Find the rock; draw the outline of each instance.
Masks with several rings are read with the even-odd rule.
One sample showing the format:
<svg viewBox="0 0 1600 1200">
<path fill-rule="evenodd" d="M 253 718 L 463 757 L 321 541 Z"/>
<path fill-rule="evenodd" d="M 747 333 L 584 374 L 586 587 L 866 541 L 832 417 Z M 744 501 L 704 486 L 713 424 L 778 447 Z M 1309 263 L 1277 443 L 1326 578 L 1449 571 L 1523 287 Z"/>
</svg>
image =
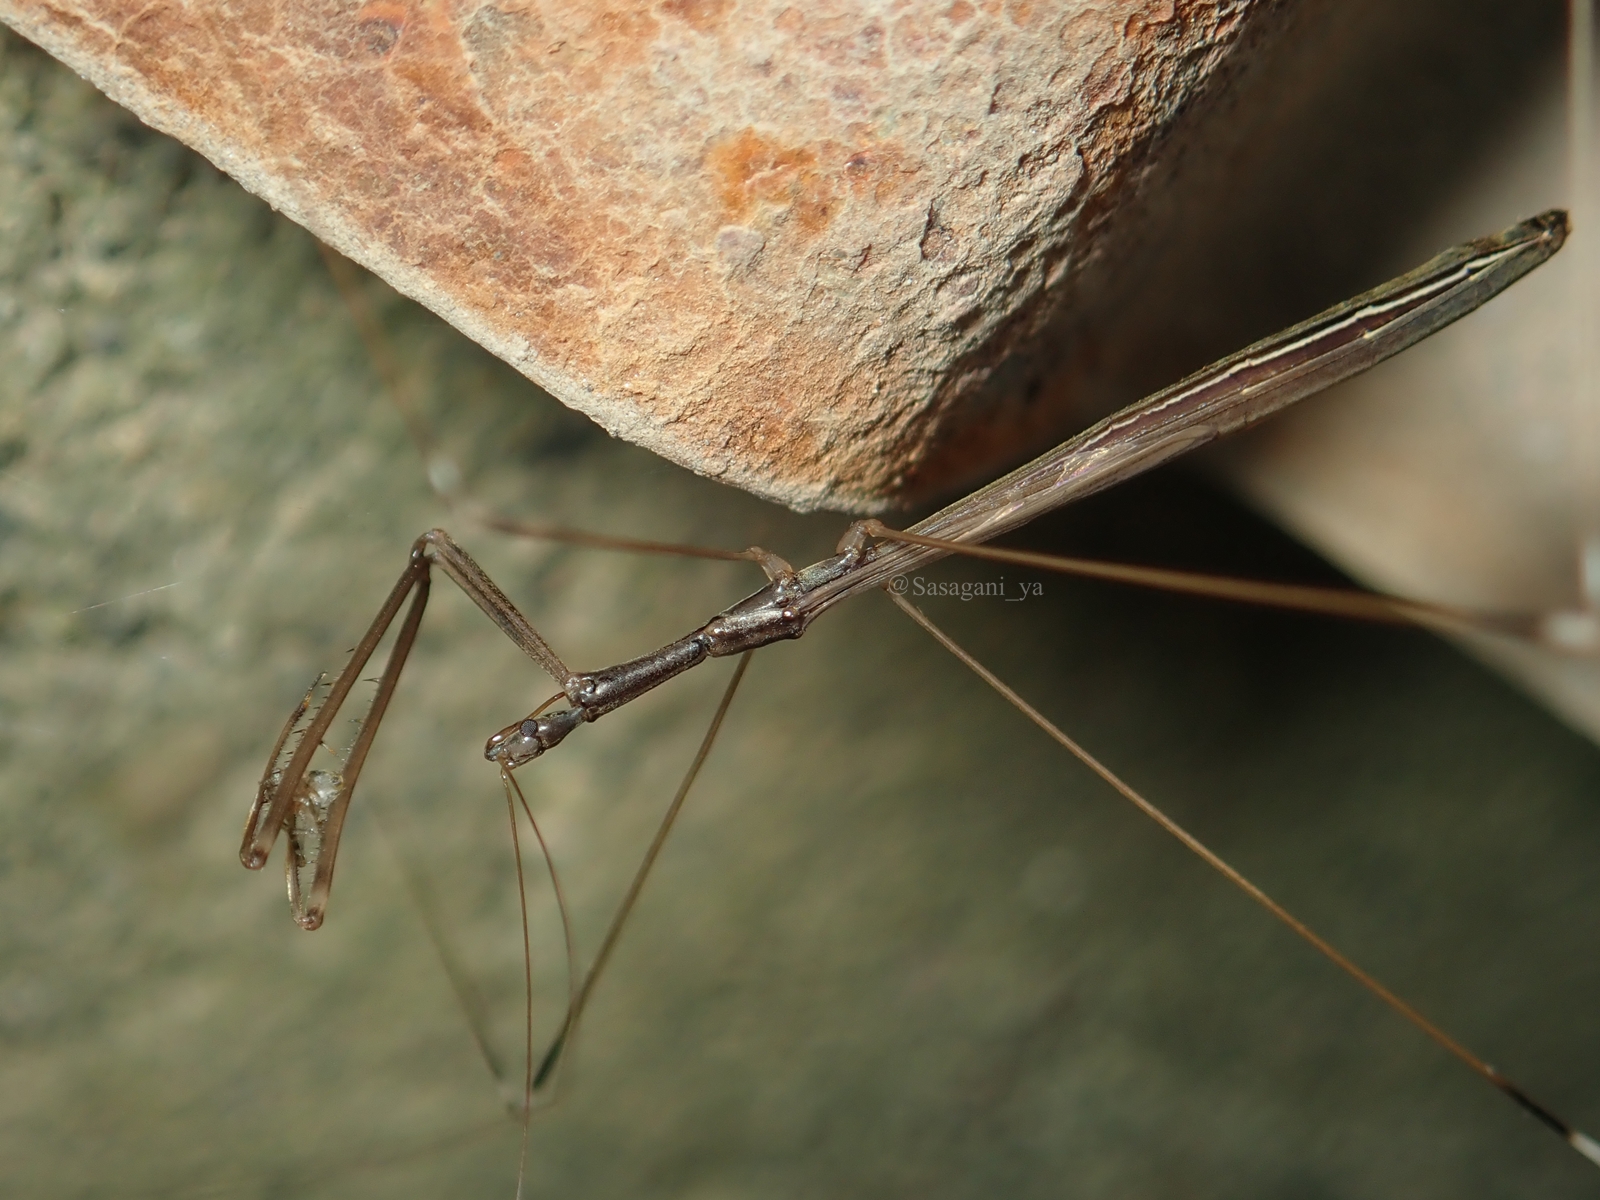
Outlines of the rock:
<svg viewBox="0 0 1600 1200">
<path fill-rule="evenodd" d="M 178 137 L 323 239 L 418 300 L 604 428 L 683 465 L 796 507 L 874 510 L 930 497 L 986 475 L 1055 439 L 1074 416 L 1059 324 L 1105 308 L 1162 141 L 1235 56 L 1283 22 L 1269 0 L 1125 0 L 1060 4 L 946 0 L 905 3 L 676 0 L 602 10 L 584 1 L 437 6 L 378 0 L 357 7 L 291 0 L 239 9 L 194 0 L 152 7 L 137 0 L 0 1 L 0 16 L 154 126 Z"/>
<path fill-rule="evenodd" d="M 550 695 L 550 683 L 444 579 L 356 794 L 327 924 L 310 935 L 290 922 L 279 862 L 246 874 L 236 858 L 243 814 L 281 722 L 317 671 L 339 668 L 424 527 L 447 523 L 570 663 L 599 667 L 676 637 L 760 583 L 754 567 L 518 543 L 470 525 L 430 493 L 426 467 L 511 514 L 608 532 L 736 548 L 756 541 L 798 560 L 827 552 L 844 522 L 783 511 L 602 435 L 440 321 L 369 279 L 357 288 L 382 324 L 399 379 L 438 443 L 419 455 L 307 233 L 17 39 L 0 33 L 0 1045 L 0 1194 L 33 1197 L 511 1197 L 519 1132 L 504 1112 L 521 1049 L 523 968 L 504 804 L 482 740 Z M 526 1194 L 545 1196 L 1129 1197 L 1591 1195 L 1592 1168 L 1295 943 L 990 693 L 886 602 L 867 594 L 757 659 L 588 1013 L 559 1103 L 534 1122 Z M 922 600 L 932 615 L 1072 734 L 1455 1031 L 1562 1106 L 1592 1114 L 1600 1051 L 1588 1035 L 1600 973 L 1583 931 L 1600 927 L 1595 747 L 1426 634 L 1327 623 L 1045 577 L 1027 602 Z M 577 733 L 520 775 L 553 848 L 587 958 L 694 750 L 732 665 L 720 661 Z M 1310 555 L 1214 492 L 1165 470 L 1029 531 L 1043 549 L 1280 578 L 1319 577 Z M 535 1027 L 548 1035 L 564 998 L 560 929 L 534 864 Z M 454 993 L 419 912 L 439 931 L 470 991 Z M 474 1020 L 501 1072 L 498 1084 L 474 1044 Z M 937 580 L 994 581 L 970 563 Z"/>
</svg>

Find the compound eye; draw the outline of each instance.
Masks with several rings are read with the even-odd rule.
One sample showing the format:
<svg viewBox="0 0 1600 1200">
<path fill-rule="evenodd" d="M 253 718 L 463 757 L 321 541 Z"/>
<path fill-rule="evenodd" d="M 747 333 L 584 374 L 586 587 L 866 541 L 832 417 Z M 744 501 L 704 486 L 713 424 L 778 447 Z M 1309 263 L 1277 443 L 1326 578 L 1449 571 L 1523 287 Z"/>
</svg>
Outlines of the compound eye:
<svg viewBox="0 0 1600 1200">
<path fill-rule="evenodd" d="M 484 752 L 485 758 L 508 768 L 513 768 L 533 759 L 543 752 L 544 748 L 538 737 L 538 721 L 529 719 L 501 730 L 488 739 Z"/>
<path fill-rule="evenodd" d="M 509 769 L 520 766 L 559 744 L 571 731 L 584 721 L 586 715 L 582 709 L 564 709 L 544 717 L 529 716 L 516 724 L 507 727 L 489 738 L 485 746 L 485 758 Z"/>
</svg>

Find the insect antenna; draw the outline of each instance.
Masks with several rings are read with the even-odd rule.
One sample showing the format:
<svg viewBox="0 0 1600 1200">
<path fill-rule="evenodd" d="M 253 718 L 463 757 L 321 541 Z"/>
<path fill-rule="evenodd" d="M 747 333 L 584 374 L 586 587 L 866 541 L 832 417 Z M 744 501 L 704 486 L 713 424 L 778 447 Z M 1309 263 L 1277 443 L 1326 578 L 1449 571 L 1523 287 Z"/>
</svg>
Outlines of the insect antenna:
<svg viewBox="0 0 1600 1200">
<path fill-rule="evenodd" d="M 563 1029 L 569 1024 L 578 999 L 576 952 L 568 905 L 548 844 L 519 785 L 503 763 L 500 772 L 505 793 L 516 872 L 524 962 L 524 1064 L 520 1101 L 521 1132 L 516 1195 L 520 1199 L 523 1193 L 529 1137 L 534 1109 L 535 1085 L 533 1039 L 534 1010 L 532 949 L 524 868 L 518 827 L 517 808 L 519 803 L 536 838 L 548 872 L 559 911 L 564 940 L 568 994 Z"/>
<path fill-rule="evenodd" d="M 566 1020 L 547 1049 L 530 1083 L 533 1090 L 543 1089 L 553 1080 L 566 1049 L 575 1037 L 582 1014 L 609 960 L 627 920 L 692 787 L 709 755 L 746 671 L 753 651 L 746 651 L 741 655 L 699 747 L 676 792 L 612 919 L 594 960 L 572 1000 Z"/>
<path fill-rule="evenodd" d="M 890 591 L 889 598 L 941 645 L 1049 737 L 1061 745 L 1123 797 L 1366 990 L 1523 1109 L 1589 1161 L 1600 1167 L 1600 1143 L 1568 1123 L 1454 1038 L 1345 955 L 1083 748 L 944 632 L 917 607 Z"/>
</svg>

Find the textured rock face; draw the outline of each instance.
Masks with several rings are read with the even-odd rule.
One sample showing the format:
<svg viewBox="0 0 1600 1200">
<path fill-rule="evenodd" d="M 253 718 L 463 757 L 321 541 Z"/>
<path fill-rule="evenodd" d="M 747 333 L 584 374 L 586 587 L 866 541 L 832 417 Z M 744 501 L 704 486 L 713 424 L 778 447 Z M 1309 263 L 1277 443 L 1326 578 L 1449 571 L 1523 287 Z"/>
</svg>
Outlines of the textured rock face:
<svg viewBox="0 0 1600 1200">
<path fill-rule="evenodd" d="M 47 5 L 0 0 L 0 16 L 155 126 L 179 137 L 315 233 L 428 306 L 604 428 L 699 471 L 794 505 L 870 509 L 933 494 L 1003 465 L 1061 430 L 1065 384 L 1041 336 L 1054 316 L 1093 301 L 1093 263 L 1113 245 L 1110 214 L 1136 198 L 1156 139 L 1214 74 L 1268 0 L 1125 0 L 1065 3 L 675 0 L 602 9 L 586 0 L 353 4 L 306 0 L 232 6 L 210 1 L 73 0 Z"/>
<path fill-rule="evenodd" d="M 547 696 L 549 686 L 455 588 L 442 580 L 352 808 L 328 925 L 308 935 L 290 922 L 280 880 L 239 869 L 239 824 L 281 722 L 317 670 L 339 667 L 424 527 L 447 522 L 569 662 L 599 667 L 676 637 L 760 582 L 754 567 L 552 549 L 495 537 L 445 512 L 309 237 L 17 39 L 0 33 L 0 1073 L 0 1196 L 365 1200 L 514 1195 L 519 1130 L 503 1113 L 521 1057 L 523 961 L 502 797 L 482 740 Z M 527 1196 L 1152 1200 L 1300 1196 L 1593 1196 L 1592 1168 L 1294 945 L 995 698 L 879 597 L 864 596 L 756 661 L 585 1020 L 565 1095 L 532 1129 Z M 1588 1036 L 1600 981 L 1598 752 L 1437 642 L 1392 630 L 1337 626 L 1048 578 L 1027 603 L 928 597 L 929 611 L 1022 694 L 1439 1018 L 1593 1127 L 1600 1040 Z M 828 552 L 845 522 L 784 512 L 603 436 L 425 313 L 368 284 L 402 375 L 475 499 L 535 520 L 714 546 L 767 545 L 801 562 Z M 576 735 L 524 774 L 590 956 L 704 730 L 732 664 L 706 665 Z M 1034 530 L 1044 550 L 1295 580 L 1313 565 L 1240 512 L 1165 470 Z M 1493 72 L 1439 70 L 1437 26 L 1460 29 L 1465 0 L 1375 4 L 1422 25 L 1400 57 L 1458 112 Z M 548 1035 L 564 995 L 559 925 L 533 866 L 537 1024 Z M 1501 0 L 1482 0 L 1471 43 L 1507 64 Z M 458 1004 L 417 909 L 443 932 L 473 990 Z M 1395 125 L 1394 88 L 1357 76 L 1414 162 L 1417 122 Z M 1274 301 L 1259 323 L 1274 329 L 1307 310 L 1302 295 Z M 1235 348 L 1249 331 L 1206 328 L 1207 350 Z M 1320 111 L 1350 129 L 1350 92 Z M 474 1050 L 474 1020 L 502 1081 Z M 995 580 L 970 565 L 940 579 Z"/>
</svg>

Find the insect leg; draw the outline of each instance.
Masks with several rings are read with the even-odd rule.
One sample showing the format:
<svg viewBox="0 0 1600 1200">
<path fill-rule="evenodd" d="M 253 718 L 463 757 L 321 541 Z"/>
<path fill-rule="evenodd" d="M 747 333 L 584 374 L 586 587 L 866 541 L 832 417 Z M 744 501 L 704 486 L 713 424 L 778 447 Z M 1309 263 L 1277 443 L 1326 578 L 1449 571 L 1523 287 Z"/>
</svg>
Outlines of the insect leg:
<svg viewBox="0 0 1600 1200">
<path fill-rule="evenodd" d="M 889 598 L 946 649 L 1053 740 L 1065 748 L 1118 793 L 1380 1001 L 1552 1131 L 1585 1158 L 1600 1167 L 1600 1144 L 1544 1106 L 1333 946 L 1195 836 L 1106 767 L 955 642 L 915 606 L 890 591 Z"/>
</svg>

